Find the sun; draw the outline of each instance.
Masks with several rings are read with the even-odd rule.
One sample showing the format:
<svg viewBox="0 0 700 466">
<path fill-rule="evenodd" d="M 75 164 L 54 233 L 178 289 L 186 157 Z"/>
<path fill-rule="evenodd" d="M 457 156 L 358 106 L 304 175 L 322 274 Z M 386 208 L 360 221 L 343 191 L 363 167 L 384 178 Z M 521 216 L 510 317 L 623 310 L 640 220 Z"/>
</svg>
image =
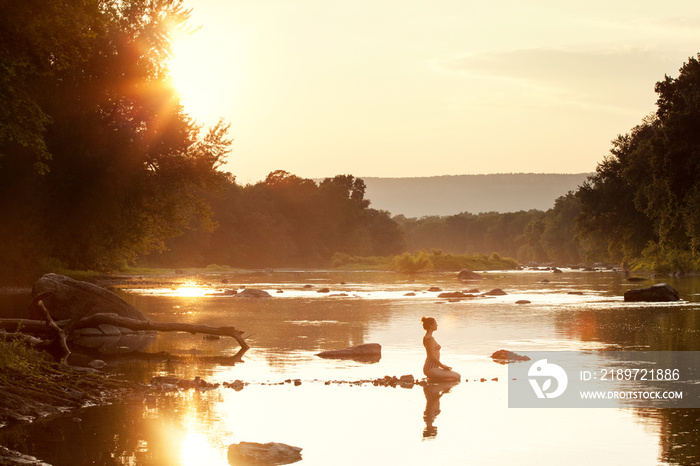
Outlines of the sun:
<svg viewBox="0 0 700 466">
<path fill-rule="evenodd" d="M 239 89 L 235 63 L 232 57 L 222 53 L 221 48 L 225 41 L 214 33 L 201 30 L 175 38 L 172 45 L 172 53 L 169 65 L 171 85 L 175 88 L 187 113 L 201 123 L 209 125 L 224 117 L 226 113 L 234 104 Z"/>
</svg>

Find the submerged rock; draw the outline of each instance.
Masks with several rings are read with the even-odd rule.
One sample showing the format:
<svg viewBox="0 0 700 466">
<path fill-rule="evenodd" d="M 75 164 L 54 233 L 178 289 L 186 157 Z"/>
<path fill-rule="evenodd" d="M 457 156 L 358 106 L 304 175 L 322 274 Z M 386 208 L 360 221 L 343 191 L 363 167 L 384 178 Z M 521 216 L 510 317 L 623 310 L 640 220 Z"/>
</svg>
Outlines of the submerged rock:
<svg viewBox="0 0 700 466">
<path fill-rule="evenodd" d="M 51 465 L 40 460 L 35 457 L 12 450 L 0 445 L 0 464 L 5 465 L 47 466 L 51 466 Z"/>
<path fill-rule="evenodd" d="M 498 288 L 496 288 L 482 294 L 485 296 L 500 296 L 507 295 L 507 293 L 502 290 Z"/>
<path fill-rule="evenodd" d="M 520 355 L 513 352 L 502 349 L 493 353 L 491 357 L 494 361 L 500 364 L 507 364 L 511 362 L 516 362 L 529 361 L 530 359 L 528 356 Z"/>
<path fill-rule="evenodd" d="M 472 297 L 466 294 L 459 291 L 455 291 L 457 292 L 444 292 L 439 294 L 437 298 L 461 298 Z"/>
<path fill-rule="evenodd" d="M 666 302 L 679 301 L 680 297 L 677 291 L 669 285 L 665 283 L 660 283 L 647 288 L 638 289 L 634 290 L 630 290 L 624 293 L 624 301 L 631 302 Z"/>
<path fill-rule="evenodd" d="M 247 464 L 264 465 L 279 465 L 295 463 L 302 459 L 301 453 L 302 448 L 281 443 L 271 442 L 267 443 L 243 442 L 236 444 L 231 444 L 228 449 L 228 460 L 231 465 Z"/>
<path fill-rule="evenodd" d="M 413 375 L 409 374 L 408 375 L 404 375 L 399 378 L 399 385 L 404 388 L 412 388 L 415 384 L 415 379 Z"/>
<path fill-rule="evenodd" d="M 223 386 L 227 388 L 231 388 L 236 391 L 240 391 L 244 389 L 245 384 L 242 380 L 238 379 L 231 382 L 223 382 Z"/>
<path fill-rule="evenodd" d="M 316 355 L 322 358 L 341 359 L 350 359 L 368 362 L 378 362 L 381 358 L 381 345 L 374 343 L 370 343 L 339 350 L 332 350 L 321 352 Z"/>
</svg>

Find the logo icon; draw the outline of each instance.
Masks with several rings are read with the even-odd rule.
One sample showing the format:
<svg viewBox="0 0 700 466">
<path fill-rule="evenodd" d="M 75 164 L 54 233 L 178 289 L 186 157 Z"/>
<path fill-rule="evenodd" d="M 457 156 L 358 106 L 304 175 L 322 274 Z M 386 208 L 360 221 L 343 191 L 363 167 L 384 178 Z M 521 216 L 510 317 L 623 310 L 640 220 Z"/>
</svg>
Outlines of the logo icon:
<svg viewBox="0 0 700 466">
<path fill-rule="evenodd" d="M 555 398 L 561 395 L 566 389 L 568 382 L 568 378 L 566 373 L 559 365 L 547 362 L 547 359 L 540 359 L 533 364 L 528 371 L 529 381 L 534 391 L 538 398 Z M 550 391 L 553 379 L 556 380 L 556 389 Z M 537 379 L 543 379 L 541 386 Z"/>
</svg>

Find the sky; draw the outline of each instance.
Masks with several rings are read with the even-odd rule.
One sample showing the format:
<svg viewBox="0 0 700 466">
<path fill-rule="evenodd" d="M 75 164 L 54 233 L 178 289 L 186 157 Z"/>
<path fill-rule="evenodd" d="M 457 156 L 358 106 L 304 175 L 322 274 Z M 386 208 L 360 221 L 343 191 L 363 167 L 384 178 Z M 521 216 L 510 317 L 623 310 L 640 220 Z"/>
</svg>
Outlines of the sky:
<svg viewBox="0 0 700 466">
<path fill-rule="evenodd" d="M 397 177 L 501 173 L 591 173 L 609 152 L 613 138 L 630 130 L 655 109 L 654 84 L 668 75 L 676 78 L 683 63 L 700 52 L 700 3 L 693 1 L 605 0 L 566 3 L 559 0 L 371 0 L 185 0 L 185 6 L 192 9 L 191 24 L 201 28 L 176 42 L 171 66 L 187 112 L 207 127 L 222 118 L 231 125 L 229 136 L 234 139 L 226 167 L 242 184 L 258 182 L 273 170 L 284 170 L 308 179 L 338 175 Z"/>
</svg>

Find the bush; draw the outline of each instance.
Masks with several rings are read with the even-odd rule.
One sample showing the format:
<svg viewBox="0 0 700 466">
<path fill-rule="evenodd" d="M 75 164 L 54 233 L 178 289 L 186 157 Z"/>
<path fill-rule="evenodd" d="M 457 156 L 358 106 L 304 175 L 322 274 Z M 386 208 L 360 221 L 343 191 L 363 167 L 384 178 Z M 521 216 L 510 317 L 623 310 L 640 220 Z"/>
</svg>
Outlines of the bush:
<svg viewBox="0 0 700 466">
<path fill-rule="evenodd" d="M 358 256 L 351 256 L 345 253 L 339 253 L 334 254 L 331 260 L 331 264 L 333 268 L 337 268 L 357 270 L 367 269 L 376 270 L 385 270 L 391 268 L 390 265 L 392 258 L 387 257 L 375 256 L 364 257 Z"/>
<path fill-rule="evenodd" d="M 7 341 L 4 337 L 0 337 L 0 370 L 15 370 L 24 372 L 36 367 L 41 367 L 48 366 L 50 362 L 46 354 L 33 349 L 19 341 Z"/>
<path fill-rule="evenodd" d="M 515 259 L 501 257 L 497 252 L 488 257 L 482 254 L 470 255 L 466 254 L 460 255 L 446 254 L 440 250 L 434 250 L 429 253 L 424 250 L 413 254 L 408 252 L 394 257 L 363 257 L 353 256 L 343 253 L 336 253 L 332 259 L 332 268 L 355 269 L 375 269 L 392 270 L 405 273 L 414 273 L 431 270 L 444 271 L 458 271 L 464 268 L 472 270 L 509 270 L 516 269 L 519 264 Z"/>
<path fill-rule="evenodd" d="M 395 269 L 400 272 L 413 274 L 421 271 L 433 269 L 433 264 L 427 252 L 422 251 L 417 254 L 413 255 L 407 252 L 399 256 L 396 256 L 394 260 Z"/>
<path fill-rule="evenodd" d="M 700 270 L 700 258 L 696 257 L 689 251 L 674 249 L 665 249 L 656 243 L 650 242 L 642 252 L 642 256 L 640 260 L 635 261 L 633 266 L 635 270 L 649 270 L 658 273 L 673 273 L 679 271 L 683 273 Z"/>
</svg>

